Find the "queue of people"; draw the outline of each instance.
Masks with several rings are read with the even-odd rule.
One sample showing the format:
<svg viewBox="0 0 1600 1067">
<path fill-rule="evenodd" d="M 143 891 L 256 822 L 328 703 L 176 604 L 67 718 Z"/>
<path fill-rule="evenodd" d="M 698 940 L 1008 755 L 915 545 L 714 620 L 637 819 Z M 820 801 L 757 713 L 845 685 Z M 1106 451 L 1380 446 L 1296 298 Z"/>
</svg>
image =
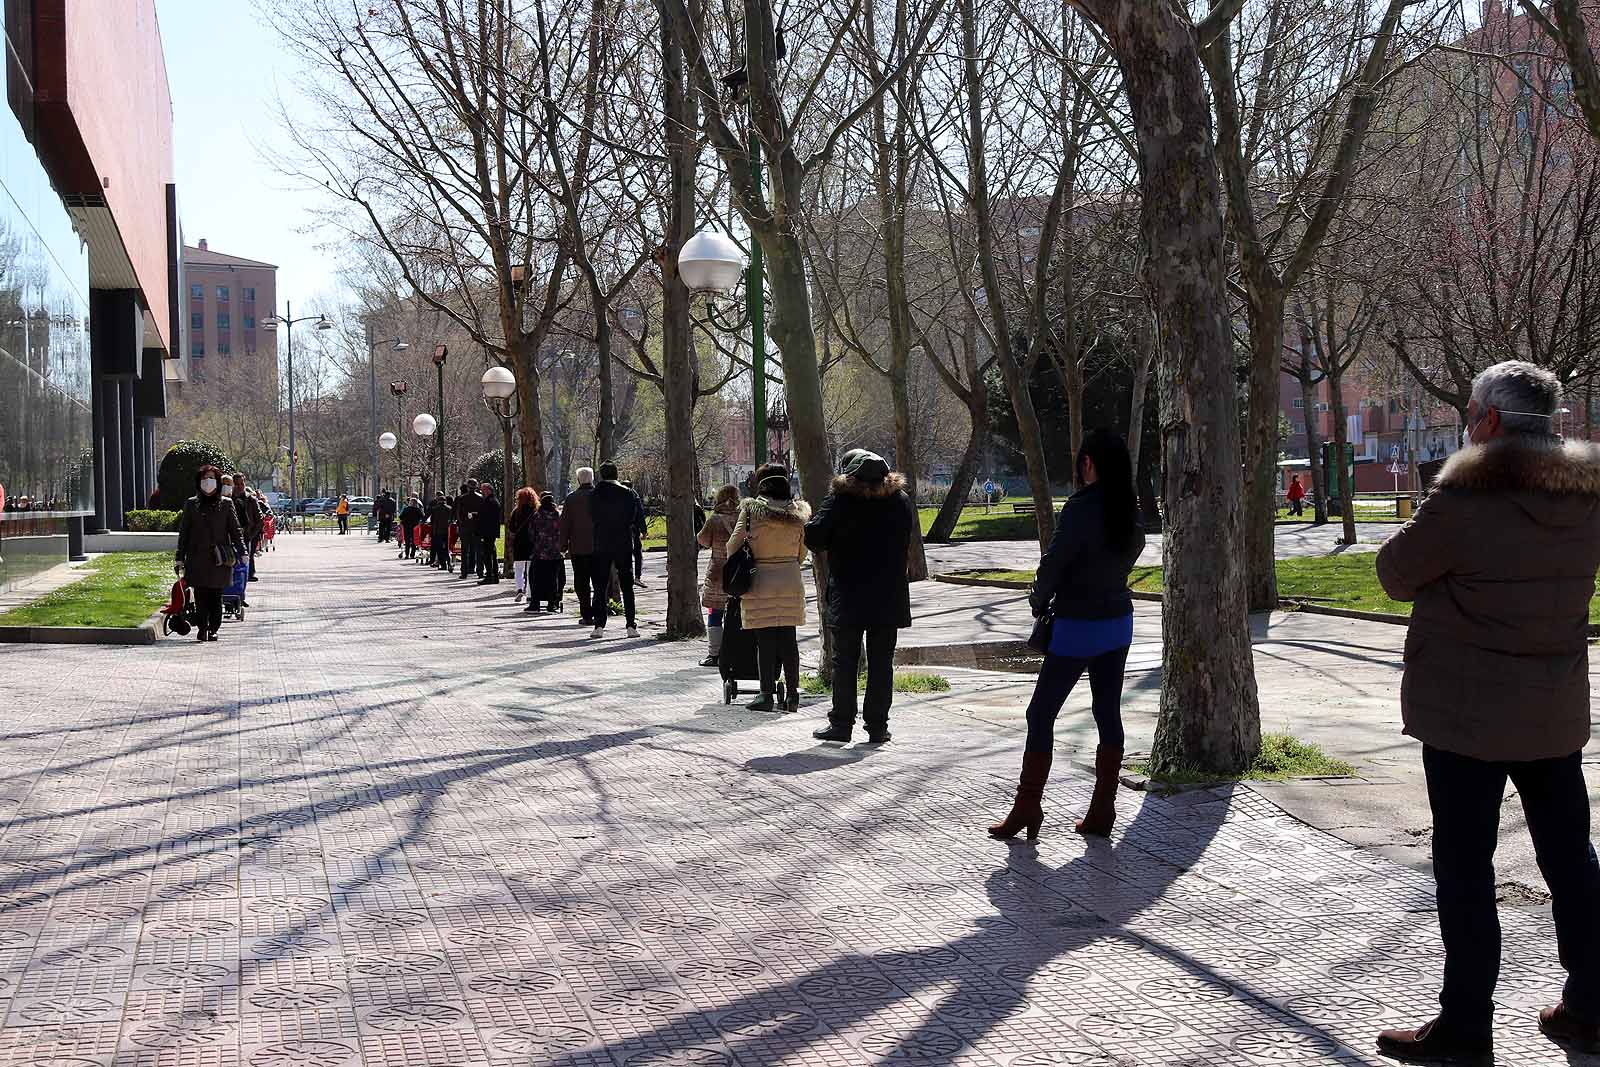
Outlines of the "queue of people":
<svg viewBox="0 0 1600 1067">
<path fill-rule="evenodd" d="M 196 474 L 196 494 L 185 501 L 180 517 L 174 570 L 193 593 L 197 624 L 194 628 L 198 642 L 216 641 L 222 624 L 224 595 L 240 574 L 245 582 L 258 582 L 256 563 L 273 513 L 265 497 L 249 487 L 244 474 L 225 474 L 214 464 L 206 464 Z M 249 607 L 244 585 L 229 596 L 237 596 L 240 607 Z M 239 563 L 248 563 L 247 569 L 239 571 Z"/>
</svg>

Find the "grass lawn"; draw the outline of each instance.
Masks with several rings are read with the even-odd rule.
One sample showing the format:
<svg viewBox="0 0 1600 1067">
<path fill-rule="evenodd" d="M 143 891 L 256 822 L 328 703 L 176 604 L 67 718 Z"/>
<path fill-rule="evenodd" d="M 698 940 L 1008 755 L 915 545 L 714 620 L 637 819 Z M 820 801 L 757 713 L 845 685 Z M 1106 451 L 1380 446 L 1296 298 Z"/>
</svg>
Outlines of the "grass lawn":
<svg viewBox="0 0 1600 1067">
<path fill-rule="evenodd" d="M 102 555 L 82 569 L 86 577 L 0 615 L 0 625 L 51 626 L 92 626 L 132 628 L 141 624 L 168 599 L 174 577 L 172 553 L 167 552 L 130 552 Z"/>
<path fill-rule="evenodd" d="M 941 675 L 917 671 L 896 671 L 893 690 L 898 693 L 924 694 L 949 691 L 951 687 L 949 681 Z M 831 692 L 831 687 L 824 682 L 820 676 L 812 673 L 806 673 L 801 676 L 800 688 L 808 694 L 819 695 Z M 858 692 L 863 691 L 867 682 L 864 672 L 858 680 Z"/>
<path fill-rule="evenodd" d="M 1037 523 L 1034 514 L 1013 514 L 1008 501 L 993 506 L 990 514 L 985 514 L 983 504 L 965 506 L 950 539 L 955 542 L 968 541 L 1037 541 Z M 939 508 L 934 507 L 919 508 L 922 532 L 926 534 L 937 516 Z"/>
<path fill-rule="evenodd" d="M 1376 502 L 1365 504 L 1358 500 L 1356 510 L 1356 520 L 1357 524 L 1370 523 L 1396 523 L 1398 520 L 1393 502 Z M 1308 503 L 1303 515 L 1296 517 L 1286 508 L 1279 509 L 1276 516 L 1276 523 L 1284 525 L 1304 525 L 1314 522 L 1314 511 Z M 1337 526 L 1341 520 L 1338 516 L 1330 515 L 1328 519 L 1328 525 Z"/>
<path fill-rule="evenodd" d="M 1288 734 L 1275 733 L 1262 736 L 1262 750 L 1252 765 L 1242 776 L 1222 776 L 1182 771 L 1160 779 L 1173 784 L 1190 784 L 1222 780 L 1236 780 L 1281 781 L 1295 778 L 1349 776 L 1356 772 L 1349 763 L 1328 756 L 1315 745 L 1299 741 Z M 1128 769 L 1149 776 L 1150 770 L 1148 762 L 1135 762 L 1127 765 Z"/>
</svg>

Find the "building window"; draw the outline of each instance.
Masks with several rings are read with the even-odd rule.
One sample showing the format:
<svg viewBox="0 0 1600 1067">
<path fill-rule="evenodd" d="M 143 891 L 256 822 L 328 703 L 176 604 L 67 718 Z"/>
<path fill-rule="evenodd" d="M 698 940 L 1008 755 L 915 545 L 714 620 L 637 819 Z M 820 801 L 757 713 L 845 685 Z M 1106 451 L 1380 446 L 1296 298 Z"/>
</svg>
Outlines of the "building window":
<svg viewBox="0 0 1600 1067">
<path fill-rule="evenodd" d="M 1036 238 L 1040 237 L 1042 233 L 1042 228 L 1035 226 L 1024 227 L 1019 230 L 1019 236 L 1023 238 Z"/>
<path fill-rule="evenodd" d="M 256 321 L 255 316 L 247 314 L 243 316 L 243 328 L 248 331 L 256 329 Z M 249 292 L 249 290 L 244 291 Z"/>
<path fill-rule="evenodd" d="M 203 300 L 204 296 L 204 287 L 200 284 L 192 284 L 190 287 L 191 298 L 195 300 Z"/>
<path fill-rule="evenodd" d="M 216 350 L 218 354 L 227 355 L 231 354 L 230 342 L 226 339 L 219 339 Z"/>
<path fill-rule="evenodd" d="M 205 354 L 205 349 L 203 341 L 199 340 L 194 340 L 191 344 L 191 357 L 203 357 Z"/>
<path fill-rule="evenodd" d="M 217 327 L 219 332 L 231 330 L 231 316 L 229 312 L 225 311 L 219 311 L 217 319 Z"/>
<path fill-rule="evenodd" d="M 241 292 L 241 298 L 244 302 L 251 303 L 255 302 L 255 291 L 254 287 L 242 287 Z"/>
<path fill-rule="evenodd" d="M 1303 410 L 1304 406 L 1304 397 L 1296 397 L 1292 399 L 1292 408 L 1298 410 Z"/>
<path fill-rule="evenodd" d="M 225 286 L 218 286 L 216 289 L 216 298 L 219 303 L 224 303 L 229 301 L 229 289 Z"/>
<path fill-rule="evenodd" d="M 204 326 L 203 312 L 193 312 L 191 315 L 191 329 L 196 330 L 202 330 Z"/>
</svg>

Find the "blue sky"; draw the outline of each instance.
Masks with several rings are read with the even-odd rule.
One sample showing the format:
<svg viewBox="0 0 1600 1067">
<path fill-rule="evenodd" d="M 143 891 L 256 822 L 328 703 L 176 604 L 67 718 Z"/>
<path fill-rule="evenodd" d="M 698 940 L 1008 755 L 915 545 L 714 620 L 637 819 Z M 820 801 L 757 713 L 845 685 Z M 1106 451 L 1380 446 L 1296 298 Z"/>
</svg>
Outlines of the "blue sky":
<svg viewBox="0 0 1600 1067">
<path fill-rule="evenodd" d="M 316 195 L 295 188 L 293 180 L 274 170 L 270 159 L 290 149 L 276 108 L 279 96 L 292 106 L 296 60 L 261 20 L 255 3 L 209 0 L 156 0 L 174 108 L 176 177 L 185 239 L 190 245 L 205 237 L 213 250 L 278 264 L 278 301 L 291 300 L 311 310 L 314 298 L 336 294 L 335 251 L 321 247 L 323 236 L 306 230 L 314 223 L 306 209 Z"/>
</svg>

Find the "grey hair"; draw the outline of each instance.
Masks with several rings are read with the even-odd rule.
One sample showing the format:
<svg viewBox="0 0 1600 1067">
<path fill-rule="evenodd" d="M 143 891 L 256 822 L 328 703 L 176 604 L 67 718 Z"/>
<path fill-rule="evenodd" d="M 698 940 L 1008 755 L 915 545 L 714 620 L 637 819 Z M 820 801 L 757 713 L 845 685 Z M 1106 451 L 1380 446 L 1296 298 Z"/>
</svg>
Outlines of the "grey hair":
<svg viewBox="0 0 1600 1067">
<path fill-rule="evenodd" d="M 590 467 L 585 466 L 577 469 L 576 474 L 579 485 L 588 485 L 593 483 L 594 479 L 594 470 Z"/>
<path fill-rule="evenodd" d="M 1494 408 L 1500 415 L 1501 426 L 1507 434 L 1549 435 L 1554 432 L 1553 418 L 1561 402 L 1562 389 L 1559 380 L 1553 372 L 1524 361 L 1507 361 L 1488 367 L 1473 380 L 1471 396 L 1482 407 Z"/>
</svg>

